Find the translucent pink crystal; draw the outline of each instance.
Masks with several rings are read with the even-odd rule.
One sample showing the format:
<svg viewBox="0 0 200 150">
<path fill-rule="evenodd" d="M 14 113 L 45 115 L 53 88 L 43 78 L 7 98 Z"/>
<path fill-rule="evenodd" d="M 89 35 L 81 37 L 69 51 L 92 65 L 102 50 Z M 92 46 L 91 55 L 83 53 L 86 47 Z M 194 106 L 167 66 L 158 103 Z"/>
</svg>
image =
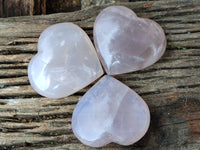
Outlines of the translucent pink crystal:
<svg viewBox="0 0 200 150">
<path fill-rule="evenodd" d="M 94 26 L 94 39 L 95 45 L 101 61 L 107 74 L 112 75 L 125 73 L 139 70 L 147 67 L 151 65 L 157 61 L 163 54 L 165 50 L 166 46 L 166 39 L 163 30 L 160 25 L 153 21 L 149 19 L 141 18 L 137 17 L 135 13 L 131 10 L 125 7 L 121 6 L 111 6 L 103 10 L 97 17 Z"/>
<path fill-rule="evenodd" d="M 47 97 L 52 98 L 59 98 L 68 96 L 78 91 L 92 82 L 102 75 L 103 71 L 94 48 L 91 41 L 85 32 L 79 27 L 71 23 L 61 23 L 52 26 L 46 29 L 41 35 L 38 42 L 38 53 L 32 59 L 28 67 L 28 72 L 29 80 L 33 88 L 40 94 Z"/>
<path fill-rule="evenodd" d="M 83 143 L 89 146 L 96 147 L 100 147 L 105 145 L 111 142 L 114 142 L 123 145 L 128 145 L 132 144 L 136 142 L 141 138 L 142 138 L 148 129 L 150 121 L 150 115 L 148 107 L 142 98 L 132 90 L 128 87 L 119 81 L 109 76 L 104 76 L 82 97 L 75 108 L 72 118 L 72 128 L 74 133 L 79 140 Z"/>
</svg>

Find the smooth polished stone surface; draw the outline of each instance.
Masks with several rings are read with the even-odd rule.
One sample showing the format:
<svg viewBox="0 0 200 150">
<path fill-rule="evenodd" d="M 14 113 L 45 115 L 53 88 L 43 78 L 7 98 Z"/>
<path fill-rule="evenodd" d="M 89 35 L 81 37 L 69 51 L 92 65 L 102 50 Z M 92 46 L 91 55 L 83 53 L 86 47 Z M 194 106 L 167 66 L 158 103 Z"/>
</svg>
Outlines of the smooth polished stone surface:
<svg viewBox="0 0 200 150">
<path fill-rule="evenodd" d="M 93 45 L 91 41 L 85 32 L 81 28 L 74 24 L 70 23 L 60 23 L 49 27 L 43 31 L 39 39 L 38 44 L 38 52 L 32 59 L 29 64 L 28 69 L 28 74 L 29 80 L 33 88 L 40 94 L 47 97 L 52 98 L 59 98 L 68 96 L 78 91 L 86 86 L 98 78 L 103 74 L 103 71 Z"/>
<path fill-rule="evenodd" d="M 75 108 L 72 118 L 72 128 L 75 135 L 83 144 L 94 147 L 100 147 L 112 142 L 114 142 L 123 145 L 129 145 L 134 143 L 141 139 L 144 135 L 148 129 L 150 122 L 150 115 L 148 106 L 140 96 L 128 87 L 116 79 L 112 77 L 108 76 L 104 76 L 82 97 Z"/>
<path fill-rule="evenodd" d="M 166 38 L 163 30 L 160 25 L 153 21 L 153 20 L 142 18 L 137 17 L 135 13 L 131 10 L 125 7 L 121 6 L 112 6 L 104 9 L 97 17 L 94 26 L 94 39 L 95 45 L 101 61 L 107 74 L 112 75 L 126 73 L 134 71 L 140 70 L 149 66 L 158 61 L 163 54 L 166 48 Z"/>
</svg>

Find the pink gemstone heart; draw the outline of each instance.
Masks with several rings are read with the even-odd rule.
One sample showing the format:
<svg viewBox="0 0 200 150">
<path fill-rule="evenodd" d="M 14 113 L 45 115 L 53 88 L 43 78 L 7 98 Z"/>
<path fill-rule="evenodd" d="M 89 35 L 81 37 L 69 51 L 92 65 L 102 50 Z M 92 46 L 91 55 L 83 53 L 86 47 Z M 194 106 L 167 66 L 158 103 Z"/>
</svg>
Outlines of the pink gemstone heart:
<svg viewBox="0 0 200 150">
<path fill-rule="evenodd" d="M 114 142 L 123 145 L 128 145 L 132 144 L 136 142 L 143 137 L 147 130 L 149 126 L 150 120 L 150 115 L 148 107 L 142 98 L 132 90 L 128 87 L 119 81 L 112 77 L 108 76 L 104 76 L 81 98 L 76 107 L 73 113 L 72 120 L 72 128 L 74 133 L 79 140 L 83 143 L 89 146 L 96 147 L 100 147 L 112 142 Z"/>
<path fill-rule="evenodd" d="M 38 52 L 32 59 L 29 64 L 28 69 L 28 74 L 29 80 L 33 88 L 40 94 L 47 97 L 52 98 L 59 98 L 68 96 L 78 91 L 91 83 L 102 75 L 103 71 L 94 48 L 91 41 L 85 32 L 81 28 L 74 24 L 70 23 L 62 23 L 51 26 L 43 31 L 39 39 L 38 44 Z"/>
<path fill-rule="evenodd" d="M 151 65 L 160 59 L 164 52 L 166 47 L 166 38 L 162 28 L 155 22 L 153 20 L 142 18 L 137 17 L 135 13 L 131 10 L 125 7 L 121 6 L 111 6 L 103 10 L 97 17 L 94 26 L 94 40 L 97 51 L 101 61 L 107 74 L 112 75 L 125 73 L 140 70 L 145 68 Z"/>
</svg>

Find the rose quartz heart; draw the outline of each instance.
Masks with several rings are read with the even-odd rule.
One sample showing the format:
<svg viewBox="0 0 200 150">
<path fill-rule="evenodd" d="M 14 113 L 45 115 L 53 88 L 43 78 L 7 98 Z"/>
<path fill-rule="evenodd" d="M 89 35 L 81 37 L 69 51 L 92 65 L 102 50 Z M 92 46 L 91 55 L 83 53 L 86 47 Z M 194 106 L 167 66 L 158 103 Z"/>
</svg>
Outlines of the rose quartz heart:
<svg viewBox="0 0 200 150">
<path fill-rule="evenodd" d="M 62 23 L 51 26 L 44 31 L 41 35 L 38 42 L 38 52 L 32 59 L 29 64 L 28 69 L 28 74 L 29 80 L 33 88 L 40 94 L 47 97 L 52 98 L 59 98 L 68 96 L 78 91 L 86 86 L 98 78 L 103 74 L 103 71 L 93 45 L 91 41 L 85 32 L 81 28 L 74 24 L 70 23 Z"/>
<path fill-rule="evenodd" d="M 82 97 L 76 106 L 72 118 L 72 128 L 75 135 L 81 142 L 89 146 L 96 147 L 100 147 L 112 142 L 114 142 L 123 145 L 129 145 L 134 143 L 141 139 L 144 135 L 148 129 L 150 121 L 150 115 L 148 107 L 142 98 L 132 90 L 128 87 L 119 81 L 112 77 L 108 76 L 104 76 Z"/>
<path fill-rule="evenodd" d="M 166 39 L 163 30 L 160 25 L 153 21 L 149 19 L 141 18 L 137 17 L 135 13 L 131 10 L 125 7 L 121 6 L 111 6 L 103 10 L 97 17 L 94 26 L 94 40 L 97 51 L 100 57 L 100 59 L 107 74 L 112 75 L 126 73 L 143 69 L 151 65 L 160 59 L 164 52 L 166 47 Z"/>
</svg>

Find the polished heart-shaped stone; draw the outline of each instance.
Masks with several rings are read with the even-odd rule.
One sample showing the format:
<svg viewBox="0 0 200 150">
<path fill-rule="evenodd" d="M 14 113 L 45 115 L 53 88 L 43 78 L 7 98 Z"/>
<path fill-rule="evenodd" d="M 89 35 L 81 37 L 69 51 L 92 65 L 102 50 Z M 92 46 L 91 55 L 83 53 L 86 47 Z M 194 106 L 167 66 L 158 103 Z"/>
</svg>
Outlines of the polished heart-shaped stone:
<svg viewBox="0 0 200 150">
<path fill-rule="evenodd" d="M 150 113 L 147 105 L 141 97 L 128 87 L 116 79 L 112 77 L 108 76 L 104 76 L 80 99 L 74 110 L 72 118 L 72 128 L 75 135 L 81 142 L 89 146 L 96 147 L 100 147 L 112 142 L 114 142 L 123 145 L 128 145 L 132 144 L 136 142 L 143 137 L 148 129 L 150 122 Z"/>
<path fill-rule="evenodd" d="M 140 70 L 149 66 L 158 61 L 163 54 L 166 48 L 166 38 L 162 28 L 155 22 L 153 20 L 142 18 L 137 17 L 135 13 L 131 10 L 125 7 L 121 6 L 112 6 L 106 8 L 98 15 L 94 24 L 94 42 L 99 56 L 105 70 L 109 75 L 113 75 L 125 73 Z"/>
<path fill-rule="evenodd" d="M 59 98 L 68 96 L 78 91 L 86 86 L 98 78 L 103 74 L 103 71 L 93 45 L 91 41 L 85 32 L 81 28 L 74 24 L 70 23 L 61 23 L 51 26 L 43 31 L 39 39 L 38 44 L 38 52 L 32 59 L 29 64 L 28 69 L 28 74 L 29 80 L 33 88 L 40 94 L 47 97 L 52 98 Z"/>
</svg>

